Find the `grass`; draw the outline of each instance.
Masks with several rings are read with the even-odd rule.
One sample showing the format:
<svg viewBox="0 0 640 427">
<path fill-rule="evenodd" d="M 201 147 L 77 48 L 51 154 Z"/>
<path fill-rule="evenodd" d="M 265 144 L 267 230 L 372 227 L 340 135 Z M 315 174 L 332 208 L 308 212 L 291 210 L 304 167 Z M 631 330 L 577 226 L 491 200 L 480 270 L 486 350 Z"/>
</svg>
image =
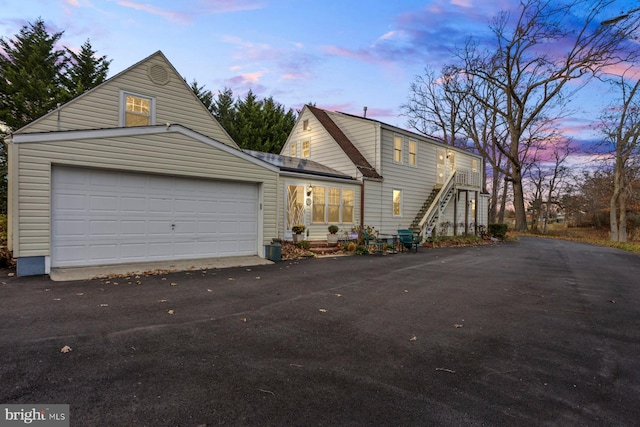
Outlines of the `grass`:
<svg viewBox="0 0 640 427">
<path fill-rule="evenodd" d="M 635 241 L 623 242 L 613 242 L 609 240 L 609 229 L 590 227 L 574 227 L 566 228 L 564 224 L 550 224 L 548 234 L 524 233 L 518 233 L 508 232 L 512 235 L 523 235 L 574 241 L 619 249 L 638 254 L 640 254 L 640 242 Z"/>
</svg>

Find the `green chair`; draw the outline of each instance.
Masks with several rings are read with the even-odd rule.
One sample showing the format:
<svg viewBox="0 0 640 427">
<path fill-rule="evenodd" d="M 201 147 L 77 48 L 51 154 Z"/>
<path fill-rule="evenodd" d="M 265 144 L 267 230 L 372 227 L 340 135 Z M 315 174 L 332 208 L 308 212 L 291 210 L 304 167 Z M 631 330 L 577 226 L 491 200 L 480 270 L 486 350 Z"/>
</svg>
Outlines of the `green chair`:
<svg viewBox="0 0 640 427">
<path fill-rule="evenodd" d="M 402 252 L 404 252 L 405 247 L 410 253 L 413 248 L 415 248 L 414 252 L 418 253 L 417 252 L 418 247 L 420 243 L 419 237 L 414 234 L 412 230 L 406 229 L 398 229 L 397 231 L 399 240 L 401 247 Z"/>
</svg>

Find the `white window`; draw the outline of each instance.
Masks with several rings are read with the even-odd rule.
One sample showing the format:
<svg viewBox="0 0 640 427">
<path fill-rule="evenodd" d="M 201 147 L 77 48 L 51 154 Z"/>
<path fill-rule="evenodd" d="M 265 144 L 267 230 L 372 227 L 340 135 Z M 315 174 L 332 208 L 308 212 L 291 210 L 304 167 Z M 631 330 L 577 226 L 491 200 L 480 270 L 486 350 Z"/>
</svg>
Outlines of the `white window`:
<svg viewBox="0 0 640 427">
<path fill-rule="evenodd" d="M 296 147 L 297 149 L 296 143 L 292 143 L 290 146 L 290 156 L 292 157 L 296 157 L 297 153 Z"/>
<path fill-rule="evenodd" d="M 155 99 L 151 97 L 125 92 L 121 92 L 121 107 L 120 126 L 126 127 L 141 126 L 155 125 Z"/>
<path fill-rule="evenodd" d="M 302 158 L 309 158 L 310 156 L 310 140 L 304 140 L 302 143 L 302 153 L 301 151 Z"/>
<path fill-rule="evenodd" d="M 309 124 L 309 120 L 308 119 L 304 119 L 306 120 L 303 120 L 303 130 L 308 131 L 312 130 L 311 129 Z"/>
<path fill-rule="evenodd" d="M 472 159 L 472 172 L 476 173 L 477 171 L 478 173 L 478 161 L 476 159 Z"/>
<path fill-rule="evenodd" d="M 342 190 L 342 223 L 354 223 L 354 190 Z"/>
<path fill-rule="evenodd" d="M 400 190 L 394 189 L 393 192 L 393 216 L 398 217 L 402 216 L 402 191 Z"/>
<path fill-rule="evenodd" d="M 324 223 L 325 221 L 326 204 L 325 191 L 325 187 L 313 186 L 313 194 L 312 198 L 313 202 L 312 217 L 312 223 Z"/>
<path fill-rule="evenodd" d="M 313 203 L 312 218 L 312 223 L 345 223 L 352 224 L 354 221 L 354 190 L 341 190 L 341 188 L 313 186 L 313 192 L 312 199 Z"/>
<path fill-rule="evenodd" d="M 417 145 L 416 141 L 409 140 L 409 165 L 414 166 L 418 165 L 417 164 Z"/>
<path fill-rule="evenodd" d="M 398 163 L 402 163 L 403 140 L 401 136 L 395 136 L 394 139 L 394 156 L 393 158 L 394 162 Z"/>
</svg>

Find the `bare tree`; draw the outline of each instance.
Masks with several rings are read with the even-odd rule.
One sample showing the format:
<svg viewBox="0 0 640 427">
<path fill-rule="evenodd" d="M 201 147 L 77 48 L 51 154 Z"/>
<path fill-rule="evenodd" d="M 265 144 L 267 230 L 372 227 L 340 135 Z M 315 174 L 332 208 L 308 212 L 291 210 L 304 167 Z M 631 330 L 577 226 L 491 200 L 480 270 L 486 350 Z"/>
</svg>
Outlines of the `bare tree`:
<svg viewBox="0 0 640 427">
<path fill-rule="evenodd" d="M 432 68 L 425 68 L 424 75 L 416 77 L 410 86 L 410 94 L 409 101 L 400 107 L 409 118 L 407 122 L 408 126 L 423 134 L 441 136 L 447 145 L 466 147 L 466 138 L 462 133 L 463 129 L 461 109 L 466 94 L 452 89 L 458 85 L 457 81 L 459 77 L 456 73 L 450 73 L 446 66 L 438 77 Z"/>
<path fill-rule="evenodd" d="M 602 118 L 602 132 L 607 142 L 611 144 L 613 156 L 613 192 L 610 199 L 610 219 L 611 241 L 627 242 L 627 199 L 630 188 L 628 166 L 633 154 L 637 152 L 640 147 L 640 78 L 632 85 L 622 76 L 619 81 L 615 82 L 614 86 L 620 95 L 619 103 L 603 113 Z"/>
<path fill-rule="evenodd" d="M 561 203 L 563 193 L 568 189 L 568 179 L 571 175 L 571 170 L 567 163 L 567 159 L 572 152 L 569 139 L 564 138 L 551 138 L 536 154 L 541 157 L 537 161 L 532 163 L 527 175 L 532 185 L 534 216 L 535 220 L 532 229 L 539 225 L 541 226 L 540 231 L 545 234 L 548 232 L 548 225 L 550 217 L 557 212 L 557 208 Z"/>
<path fill-rule="evenodd" d="M 604 9 L 615 1 L 611 0 L 577 0 L 561 4 L 548 0 L 527 0 L 520 4 L 519 13 L 513 20 L 507 12 L 500 14 L 491 27 L 496 44 L 486 49 L 471 41 L 456 54 L 460 61 L 459 72 L 469 76 L 468 94 L 484 108 L 492 109 L 503 118 L 508 130 L 508 137 L 503 141 L 497 141 L 499 150 L 508 158 L 510 166 L 508 178 L 513 188 L 516 230 L 527 231 L 526 213 L 524 204 L 523 179 L 526 159 L 522 155 L 522 144 L 528 144 L 526 134 L 555 107 L 563 106 L 567 95 L 567 83 L 575 80 L 584 83 L 591 77 L 599 74 L 605 67 L 623 62 L 638 54 L 635 50 L 624 51 L 624 44 L 638 27 L 639 14 L 628 14 L 621 20 L 616 20 L 614 25 L 599 25 Z M 497 105 L 484 98 L 488 85 L 492 92 L 503 94 L 504 102 Z M 576 18 L 575 10 L 583 13 L 580 27 L 571 24 Z"/>
</svg>

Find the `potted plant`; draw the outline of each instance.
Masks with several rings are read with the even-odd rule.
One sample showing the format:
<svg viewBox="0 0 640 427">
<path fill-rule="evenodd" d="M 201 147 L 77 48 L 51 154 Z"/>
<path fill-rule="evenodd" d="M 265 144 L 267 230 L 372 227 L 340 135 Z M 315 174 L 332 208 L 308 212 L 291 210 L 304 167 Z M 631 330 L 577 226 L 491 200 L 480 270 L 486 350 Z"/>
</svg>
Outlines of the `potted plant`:
<svg viewBox="0 0 640 427">
<path fill-rule="evenodd" d="M 306 228 L 303 224 L 297 224 L 292 226 L 293 239 L 295 243 L 297 243 L 303 240 L 304 240 L 303 234 Z"/>
<path fill-rule="evenodd" d="M 328 244 L 333 244 L 333 245 L 337 244 L 338 240 L 338 236 L 337 233 L 339 229 L 340 228 L 336 225 L 332 225 L 334 224 L 328 226 L 329 235 L 328 233 L 327 236 L 327 240 Z"/>
</svg>

